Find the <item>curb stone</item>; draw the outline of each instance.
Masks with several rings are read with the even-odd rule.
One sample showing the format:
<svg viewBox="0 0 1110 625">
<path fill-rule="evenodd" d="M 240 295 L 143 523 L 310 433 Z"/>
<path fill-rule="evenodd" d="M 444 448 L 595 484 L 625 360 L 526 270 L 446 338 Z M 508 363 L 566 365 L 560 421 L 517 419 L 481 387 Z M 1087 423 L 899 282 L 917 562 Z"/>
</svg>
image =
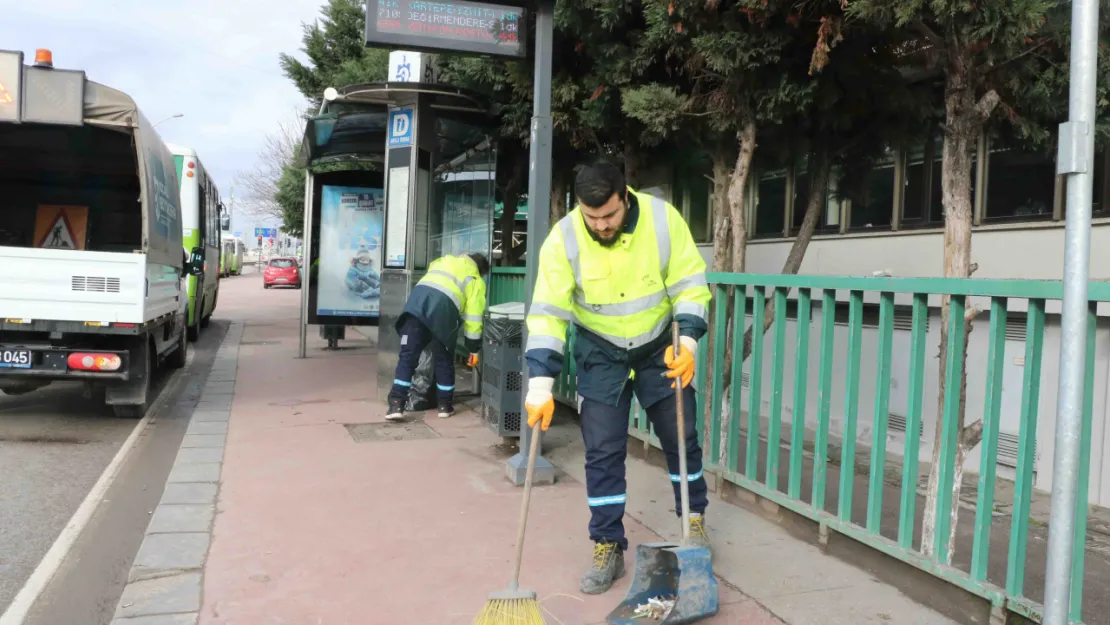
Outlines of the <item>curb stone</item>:
<svg viewBox="0 0 1110 625">
<path fill-rule="evenodd" d="M 220 345 L 166 483 L 161 500 L 151 516 L 141 545 L 130 570 L 128 580 L 117 606 L 111 625 L 196 625 L 199 619 L 204 567 L 210 546 L 237 369 L 238 352 L 244 328 L 243 322 L 233 322 Z"/>
</svg>

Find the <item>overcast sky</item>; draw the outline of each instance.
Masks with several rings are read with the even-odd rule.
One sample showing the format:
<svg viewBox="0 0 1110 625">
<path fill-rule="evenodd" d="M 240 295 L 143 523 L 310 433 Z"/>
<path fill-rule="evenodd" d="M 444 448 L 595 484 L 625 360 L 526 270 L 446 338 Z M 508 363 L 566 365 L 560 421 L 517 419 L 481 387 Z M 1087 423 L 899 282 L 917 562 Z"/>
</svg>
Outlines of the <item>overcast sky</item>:
<svg viewBox="0 0 1110 625">
<path fill-rule="evenodd" d="M 84 69 L 88 78 L 130 94 L 153 124 L 178 113 L 185 115 L 156 126 L 164 141 L 194 147 L 214 178 L 227 205 L 237 171 L 251 170 L 265 135 L 273 131 L 277 121 L 290 118 L 306 102 L 280 70 L 278 53 L 291 53 L 301 58 L 302 23 L 316 20 L 322 0 L 56 0 L 12 1 L 5 1 L 0 22 L 0 49 L 23 51 L 29 65 L 38 47 L 52 50 L 55 68 Z M 270 225 L 233 208 L 233 230 L 253 234 L 254 225 Z"/>
</svg>

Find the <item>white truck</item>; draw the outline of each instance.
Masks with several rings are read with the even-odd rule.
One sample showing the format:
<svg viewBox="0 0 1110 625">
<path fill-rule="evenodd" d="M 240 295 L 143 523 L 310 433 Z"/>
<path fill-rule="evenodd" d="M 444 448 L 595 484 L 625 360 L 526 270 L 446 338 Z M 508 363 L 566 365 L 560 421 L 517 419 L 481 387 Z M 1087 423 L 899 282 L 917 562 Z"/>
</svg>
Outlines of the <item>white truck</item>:
<svg viewBox="0 0 1110 625">
<path fill-rule="evenodd" d="M 23 65 L 22 54 L 0 51 L 0 198 L 0 321 L 0 392 L 21 395 L 60 380 L 83 380 L 88 398 L 102 388 L 105 401 L 121 417 L 143 417 L 151 400 L 150 381 L 157 366 L 185 367 L 187 302 L 184 277 L 204 271 L 202 252 L 182 248 L 181 210 L 174 159 L 157 133 L 129 95 L 86 79 L 82 71 L 56 70 L 40 50 L 34 66 Z"/>
</svg>

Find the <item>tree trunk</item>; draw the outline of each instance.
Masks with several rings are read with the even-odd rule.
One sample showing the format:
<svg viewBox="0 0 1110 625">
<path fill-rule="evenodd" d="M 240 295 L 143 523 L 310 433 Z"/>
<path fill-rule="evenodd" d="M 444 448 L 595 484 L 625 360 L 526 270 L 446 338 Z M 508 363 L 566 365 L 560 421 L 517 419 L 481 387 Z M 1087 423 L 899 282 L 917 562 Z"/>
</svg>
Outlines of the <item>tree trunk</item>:
<svg viewBox="0 0 1110 625">
<path fill-rule="evenodd" d="M 512 174 L 503 189 L 503 210 L 499 224 L 501 231 L 501 266 L 512 266 L 518 258 L 513 249 L 513 236 L 515 232 L 515 218 L 517 211 L 521 189 L 526 169 L 522 160 L 517 160 L 512 169 Z"/>
<path fill-rule="evenodd" d="M 797 274 L 813 236 L 827 200 L 825 192 L 819 194 L 811 193 L 807 201 L 805 214 L 797 236 L 794 241 L 781 271 L 782 274 Z M 813 156 L 813 167 L 810 189 L 826 189 L 831 167 L 831 146 L 829 141 L 820 141 Z M 749 327 L 745 333 L 742 356 L 737 364 L 741 364 L 750 356 L 753 342 L 753 328 Z M 763 327 L 760 333 L 764 333 L 773 325 L 774 313 L 773 300 L 769 300 L 765 306 Z M 730 352 L 726 357 L 725 376 L 726 384 L 731 375 L 731 370 L 734 360 Z"/>
<path fill-rule="evenodd" d="M 728 272 L 731 267 L 731 213 L 728 209 L 729 182 L 732 174 L 732 161 L 731 150 L 719 146 L 711 154 L 713 177 L 713 221 L 714 247 L 712 269 L 719 272 Z M 721 458 L 727 457 L 727 433 L 732 415 L 726 411 L 721 424 Z M 706 401 L 702 407 L 704 427 L 703 440 L 710 441 L 711 415 L 712 402 Z M 733 313 L 731 305 L 734 288 L 730 287 L 726 291 L 727 303 L 718 302 L 718 306 L 725 306 L 721 309 L 730 319 Z M 714 345 L 715 335 L 713 319 L 710 319 L 708 345 Z M 707 369 L 707 379 L 712 379 L 713 371 L 713 363 L 710 359 Z M 730 347 L 726 347 L 726 363 L 729 353 Z M 715 307 L 713 315 L 719 314 Z"/>
<path fill-rule="evenodd" d="M 713 182 L 713 198 L 714 212 L 713 233 L 714 247 L 712 265 L 714 271 L 723 272 L 731 271 L 731 213 L 729 207 L 729 182 L 732 175 L 731 158 L 730 151 L 723 149 L 718 149 L 712 154 Z"/>
<path fill-rule="evenodd" d="M 565 176 L 553 171 L 552 176 L 551 190 L 550 219 L 550 226 L 553 227 L 567 214 L 567 203 L 566 199 L 567 191 L 567 184 Z"/>
<path fill-rule="evenodd" d="M 745 217 L 745 205 L 747 182 L 756 145 L 756 122 L 753 114 L 746 112 L 743 115 L 742 125 L 738 133 L 739 149 L 736 164 L 728 184 L 727 196 L 729 207 L 729 217 L 732 233 L 730 244 L 732 257 L 730 271 L 740 273 L 745 270 L 746 247 L 747 237 Z"/>
<path fill-rule="evenodd" d="M 799 270 L 806 251 L 813 236 L 827 200 L 826 194 L 822 192 L 818 194 L 811 193 L 807 201 L 805 214 L 801 226 L 782 269 L 782 274 L 796 274 Z M 826 189 L 831 168 L 831 146 L 829 141 L 820 141 L 814 154 L 811 184 L 811 189 Z M 733 366 L 740 366 L 750 356 L 753 340 L 753 328 L 749 327 L 745 332 L 742 357 L 738 362 L 734 360 L 731 350 L 731 339 L 727 344 L 722 389 L 726 397 L 733 391 L 730 384 Z M 761 333 L 765 333 L 773 324 L 774 314 L 773 299 L 765 305 L 764 321 Z M 722 418 L 721 452 L 724 457 L 727 434 L 727 418 Z M 737 325 L 733 322 L 730 327 Z"/>
<path fill-rule="evenodd" d="M 728 150 L 720 148 L 713 153 L 715 213 L 714 218 L 714 270 L 725 272 L 744 272 L 747 235 L 744 218 L 747 182 L 756 145 L 756 129 L 754 116 L 746 113 L 742 125 L 737 134 L 738 149 L 735 164 L 730 173 Z M 726 333 L 722 393 L 727 389 L 731 368 L 729 364 L 732 356 L 731 341 Z M 706 401 L 703 409 L 705 433 L 709 434 L 712 421 L 712 401 Z M 730 320 L 732 315 L 731 304 L 733 289 L 729 288 L 721 310 Z M 722 434 L 721 438 L 722 452 L 727 442 L 727 433 L 731 416 L 727 416 L 721 422 Z M 715 344 L 715 316 L 718 312 L 711 314 L 708 342 L 710 346 Z M 714 374 L 712 361 L 707 368 L 707 379 L 713 379 Z M 726 321 L 726 327 L 732 327 L 734 323 Z"/>
<path fill-rule="evenodd" d="M 950 36 L 945 92 L 946 126 L 942 157 L 942 194 L 945 217 L 944 244 L 944 277 L 969 278 L 976 267 L 971 262 L 971 234 L 973 211 L 971 162 L 979 134 L 998 102 L 998 95 L 991 90 L 977 103 L 971 74 L 974 70 L 958 37 Z M 943 436 L 948 333 L 950 313 L 950 297 L 942 296 L 940 337 L 938 418 L 934 434 L 931 468 L 928 480 L 923 523 L 922 552 L 929 557 L 935 553 L 936 501 L 939 491 L 941 441 Z M 967 338 L 959 357 L 964 365 L 958 387 L 960 395 L 956 419 L 957 432 L 951 517 L 946 564 L 951 562 L 962 482 L 963 460 L 981 439 L 981 422 L 965 428 Z M 965 336 L 970 334 L 972 321 L 977 311 L 971 308 L 964 314 Z"/>
<path fill-rule="evenodd" d="M 625 181 L 627 185 L 635 189 L 639 189 L 641 167 L 637 144 L 635 139 L 626 138 L 623 149 Z M 628 135 L 632 133 L 624 133 Z"/>
<path fill-rule="evenodd" d="M 820 194 L 810 192 L 803 221 L 782 268 L 781 274 L 797 274 L 813 236 L 822 213 L 822 208 L 827 204 L 827 197 L 823 190 L 826 188 L 831 166 L 830 142 L 822 140 L 818 144 L 813 155 L 813 167 L 810 189 L 822 189 Z M 764 312 L 763 333 L 767 331 L 773 323 L 775 307 L 772 299 L 768 299 Z M 744 346 L 741 362 L 745 361 L 751 354 L 753 339 L 752 328 L 749 328 L 744 337 Z"/>
</svg>

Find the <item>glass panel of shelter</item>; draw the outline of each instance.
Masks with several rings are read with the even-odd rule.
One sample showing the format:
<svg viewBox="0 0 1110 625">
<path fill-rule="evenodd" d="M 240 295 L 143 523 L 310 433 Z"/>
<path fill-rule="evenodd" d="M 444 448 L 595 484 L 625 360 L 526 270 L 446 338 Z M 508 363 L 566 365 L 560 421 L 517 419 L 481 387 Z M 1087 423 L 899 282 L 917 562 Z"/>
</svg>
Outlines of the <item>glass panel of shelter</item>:
<svg viewBox="0 0 1110 625">
<path fill-rule="evenodd" d="M 487 141 L 486 129 L 468 122 L 436 116 L 436 136 L 437 152 L 433 168 L 431 217 L 428 232 L 431 259 L 445 255 L 476 252 L 491 256 L 495 199 L 496 149 L 492 140 Z"/>
</svg>

